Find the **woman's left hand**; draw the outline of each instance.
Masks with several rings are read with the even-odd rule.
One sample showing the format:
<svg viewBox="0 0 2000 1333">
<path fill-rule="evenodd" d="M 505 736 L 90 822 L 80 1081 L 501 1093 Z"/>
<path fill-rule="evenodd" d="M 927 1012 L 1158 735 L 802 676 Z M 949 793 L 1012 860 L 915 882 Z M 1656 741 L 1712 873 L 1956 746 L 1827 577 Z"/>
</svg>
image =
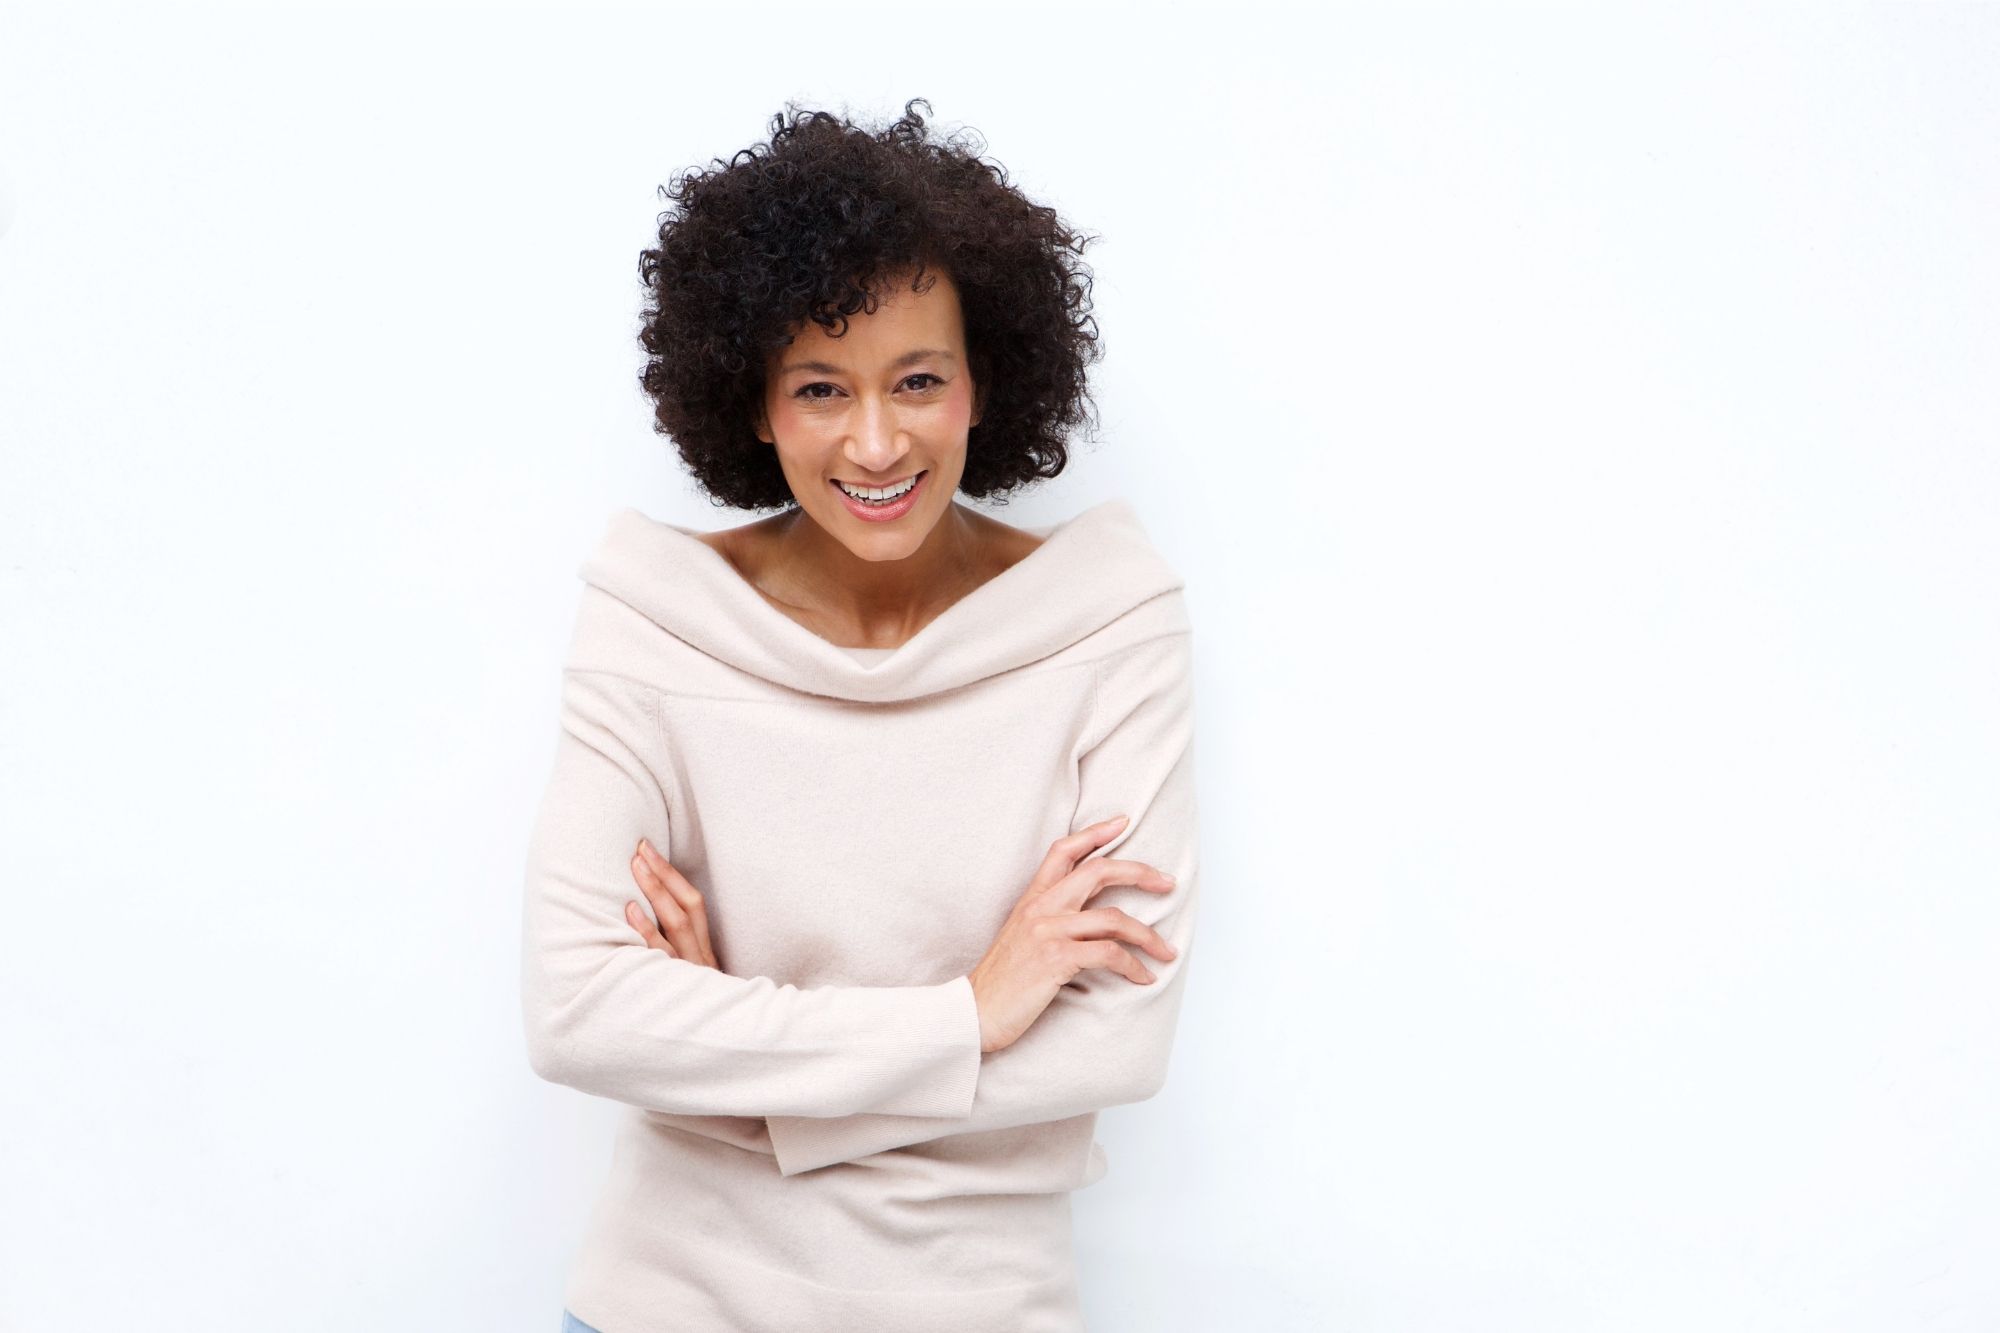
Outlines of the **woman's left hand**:
<svg viewBox="0 0 2000 1333">
<path fill-rule="evenodd" d="M 671 956 L 720 970 L 711 944 L 704 900 L 692 884 L 664 859 L 648 841 L 642 838 L 630 864 L 634 879 L 654 909 L 660 925 L 656 926 L 637 901 L 626 904 L 626 918 L 649 947 L 659 948 Z"/>
</svg>

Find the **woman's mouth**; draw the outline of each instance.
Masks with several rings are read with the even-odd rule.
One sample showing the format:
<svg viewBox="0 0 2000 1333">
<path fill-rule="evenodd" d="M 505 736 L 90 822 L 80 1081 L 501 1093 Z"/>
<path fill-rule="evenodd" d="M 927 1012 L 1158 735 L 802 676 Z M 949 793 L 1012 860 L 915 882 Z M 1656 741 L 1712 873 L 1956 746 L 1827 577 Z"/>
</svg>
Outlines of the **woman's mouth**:
<svg viewBox="0 0 2000 1333">
<path fill-rule="evenodd" d="M 857 486 L 853 491 L 837 479 L 829 480 L 849 511 L 866 522 L 882 522 L 900 517 L 914 507 L 928 476 L 928 469 L 914 475 L 913 479 L 906 478 L 882 487 Z"/>
</svg>

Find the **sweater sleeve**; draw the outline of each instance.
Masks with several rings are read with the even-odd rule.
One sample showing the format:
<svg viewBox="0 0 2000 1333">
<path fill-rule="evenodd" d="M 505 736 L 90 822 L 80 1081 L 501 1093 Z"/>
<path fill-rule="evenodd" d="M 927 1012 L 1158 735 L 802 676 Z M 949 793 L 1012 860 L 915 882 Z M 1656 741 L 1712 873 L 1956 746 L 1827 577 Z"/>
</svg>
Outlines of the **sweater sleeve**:
<svg viewBox="0 0 2000 1333">
<path fill-rule="evenodd" d="M 980 1065 L 978 1014 L 968 977 L 928 986 L 799 988 L 763 977 L 737 977 L 647 946 L 623 917 L 625 903 L 644 900 L 628 865 L 642 835 L 671 858 L 668 808 L 659 779 L 664 733 L 652 688 L 610 673 L 569 669 L 564 673 L 556 754 L 528 845 L 522 930 L 521 1001 L 529 1064 L 540 1078 L 646 1109 L 670 1114 L 763 1116 L 774 1113 L 830 1118 L 864 1111 L 922 1118 L 962 1116 L 970 1108 Z"/>
<path fill-rule="evenodd" d="M 1049 1122 L 1149 1098 L 1164 1086 L 1192 942 L 1199 870 L 1193 753 L 1191 632 L 1185 630 L 1139 644 L 1100 668 L 1098 739 L 1084 752 L 1079 765 L 1079 801 L 1070 827 L 1077 830 L 1123 812 L 1130 820 L 1122 837 L 1091 854 L 1140 861 L 1177 877 L 1176 887 L 1163 894 L 1130 886 L 1107 887 L 1084 906 L 1115 906 L 1153 927 L 1178 950 L 1169 962 L 1126 944 L 1157 977 L 1143 985 L 1106 969 L 1080 971 L 1014 1045 L 983 1056 L 970 1111 L 942 1119 L 871 1113 L 829 1118 L 773 1113 L 767 1123 L 781 1173 L 787 1176 L 950 1135 Z"/>
</svg>

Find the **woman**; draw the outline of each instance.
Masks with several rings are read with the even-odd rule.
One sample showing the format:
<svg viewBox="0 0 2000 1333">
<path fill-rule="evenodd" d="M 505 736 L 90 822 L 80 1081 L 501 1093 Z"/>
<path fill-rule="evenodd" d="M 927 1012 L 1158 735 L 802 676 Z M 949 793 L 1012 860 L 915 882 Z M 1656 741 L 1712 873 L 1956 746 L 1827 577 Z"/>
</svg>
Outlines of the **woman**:
<svg viewBox="0 0 2000 1333">
<path fill-rule="evenodd" d="M 959 504 L 1060 474 L 1097 343 L 1075 234 L 961 146 L 928 142 L 915 103 L 878 134 L 820 112 L 776 118 L 770 144 L 681 179 L 642 270 L 649 289 L 643 383 L 683 460 L 720 504 L 781 512 L 725 532 L 699 533 L 622 509 L 589 561 L 562 687 L 558 749 L 528 851 L 521 988 L 528 1049 L 537 1074 L 631 1107 L 565 1292 L 565 1328 L 609 1332 L 796 1330 L 1079 1330 L 1068 1193 L 1104 1175 L 1096 1112 L 1149 1097 L 1164 1084 L 1194 918 L 1196 855 L 1189 628 L 1180 578 L 1152 547 L 1128 503 L 1108 500 L 1050 528 L 1016 529 Z"/>
</svg>

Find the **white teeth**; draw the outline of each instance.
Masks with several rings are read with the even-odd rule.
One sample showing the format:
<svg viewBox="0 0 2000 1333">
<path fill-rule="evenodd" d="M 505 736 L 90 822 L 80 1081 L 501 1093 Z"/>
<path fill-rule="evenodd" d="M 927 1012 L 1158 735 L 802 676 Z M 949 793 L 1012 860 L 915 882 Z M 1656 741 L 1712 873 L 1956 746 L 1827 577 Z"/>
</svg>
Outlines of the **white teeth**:
<svg viewBox="0 0 2000 1333">
<path fill-rule="evenodd" d="M 905 494 L 916 484 L 917 478 L 913 477 L 897 487 L 879 488 L 853 487 L 836 479 L 836 483 L 849 495 L 859 499 L 879 502 L 889 500 Z"/>
</svg>

